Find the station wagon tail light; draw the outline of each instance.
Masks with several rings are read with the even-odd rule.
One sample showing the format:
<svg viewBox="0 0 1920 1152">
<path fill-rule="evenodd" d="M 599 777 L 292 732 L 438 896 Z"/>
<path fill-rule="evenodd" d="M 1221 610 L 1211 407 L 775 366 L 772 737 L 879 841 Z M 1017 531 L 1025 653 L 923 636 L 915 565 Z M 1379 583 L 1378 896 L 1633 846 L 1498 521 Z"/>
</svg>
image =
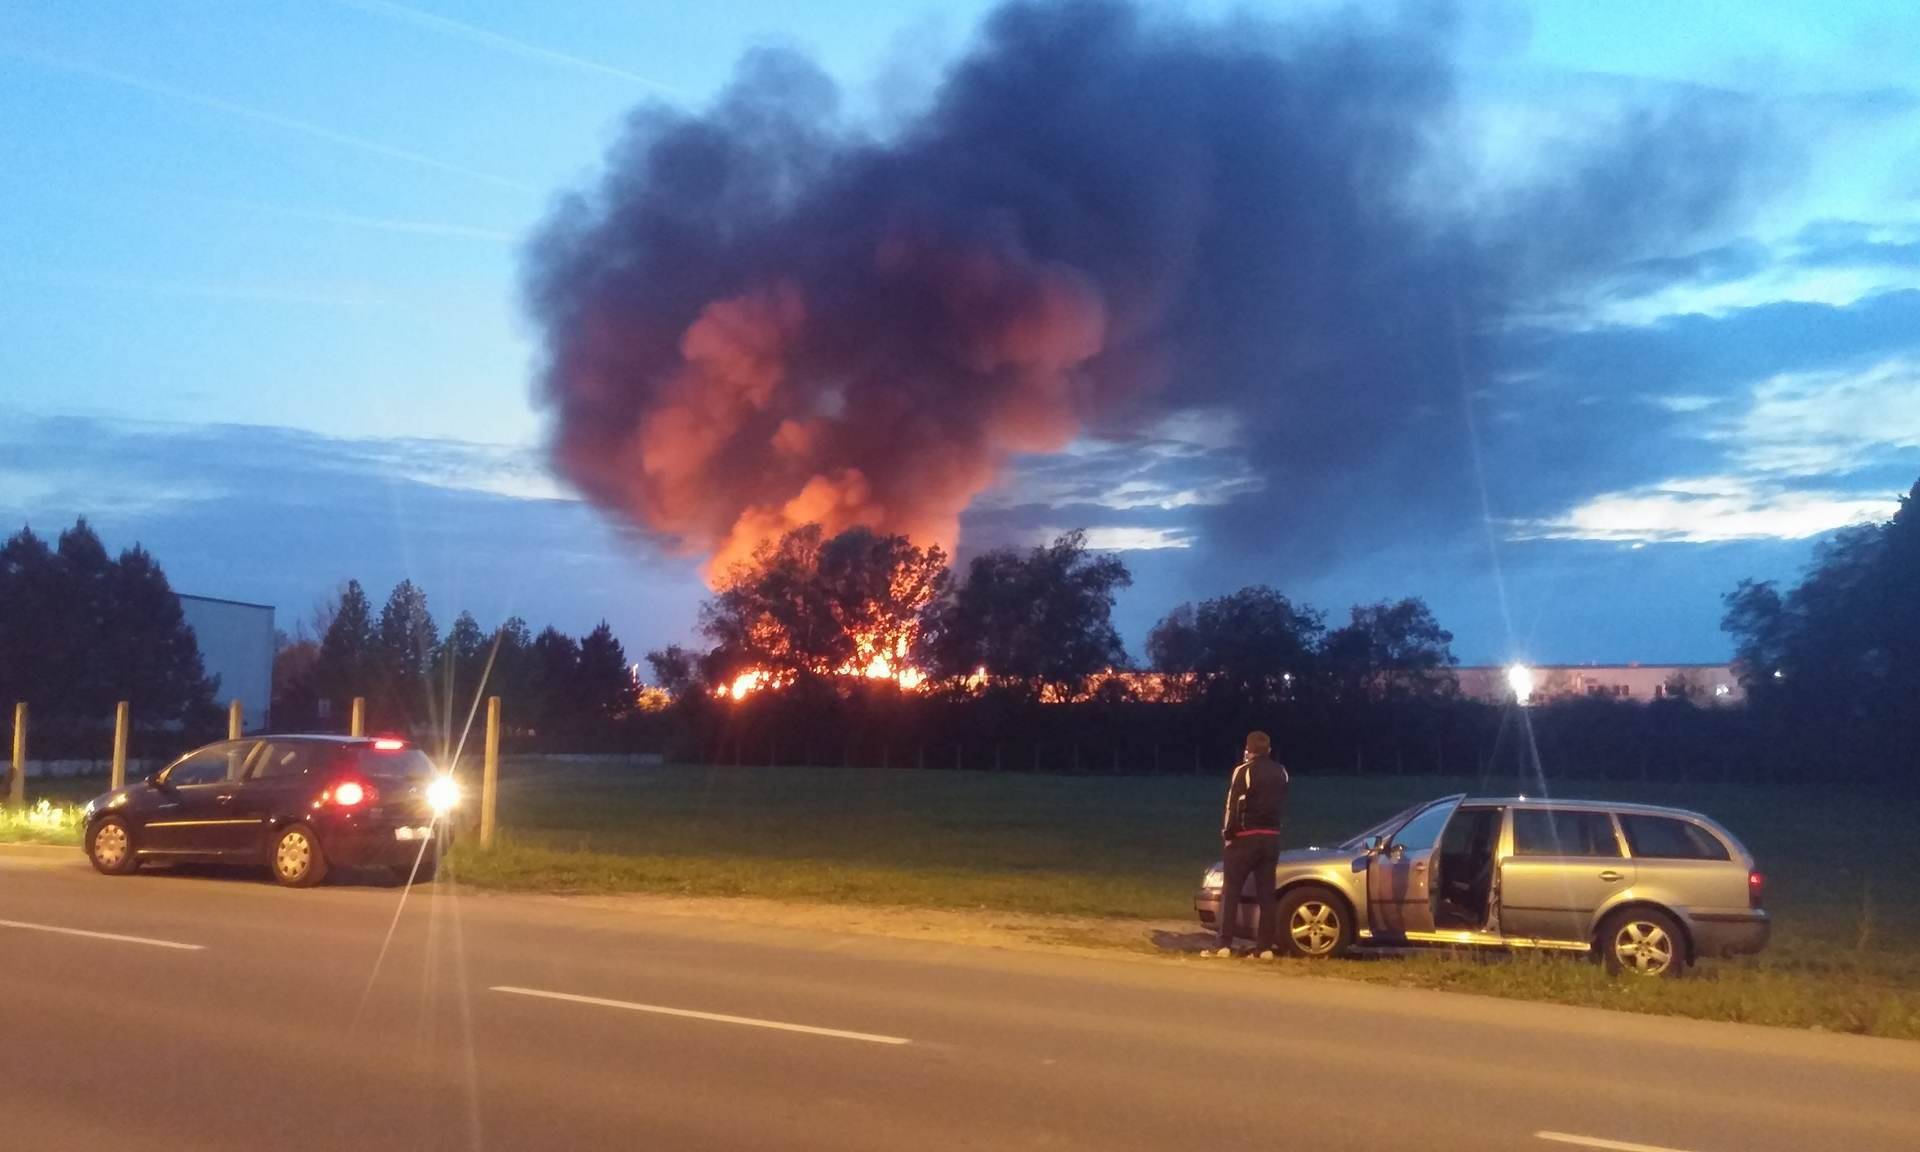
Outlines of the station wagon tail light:
<svg viewBox="0 0 1920 1152">
<path fill-rule="evenodd" d="M 1765 886 L 1765 877 L 1759 870 L 1750 870 L 1748 877 L 1748 886 L 1750 907 L 1757 909 L 1762 906 Z"/>
</svg>

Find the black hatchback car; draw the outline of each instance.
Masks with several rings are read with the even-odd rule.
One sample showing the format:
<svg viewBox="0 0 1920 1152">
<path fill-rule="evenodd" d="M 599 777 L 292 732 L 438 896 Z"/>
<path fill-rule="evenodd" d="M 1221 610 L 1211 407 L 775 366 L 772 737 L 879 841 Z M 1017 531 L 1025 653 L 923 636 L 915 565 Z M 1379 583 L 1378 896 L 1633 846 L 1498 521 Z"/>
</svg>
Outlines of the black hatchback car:
<svg viewBox="0 0 1920 1152">
<path fill-rule="evenodd" d="M 212 862 L 268 866 L 279 883 L 300 888 L 320 883 L 332 867 L 386 867 L 402 877 L 431 880 L 450 825 L 445 817 L 458 800 L 458 788 L 421 750 L 402 740 L 313 735 L 284 735 L 225 741 L 194 750 L 139 783 L 95 797 L 84 809 L 83 846 L 97 870 L 112 875 L 131 873 L 144 862 Z"/>
</svg>

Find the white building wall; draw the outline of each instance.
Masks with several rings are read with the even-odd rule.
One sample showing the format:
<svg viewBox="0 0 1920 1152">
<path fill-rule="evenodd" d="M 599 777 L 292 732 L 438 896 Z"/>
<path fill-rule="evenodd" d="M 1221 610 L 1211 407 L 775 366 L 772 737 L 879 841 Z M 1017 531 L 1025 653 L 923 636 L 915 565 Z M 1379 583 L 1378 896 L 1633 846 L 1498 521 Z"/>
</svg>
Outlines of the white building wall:
<svg viewBox="0 0 1920 1152">
<path fill-rule="evenodd" d="M 185 622 L 193 629 L 207 675 L 220 679 L 215 698 L 223 708 L 236 697 L 242 702 L 245 729 L 251 733 L 269 727 L 274 653 L 274 609 L 270 606 L 185 595 L 178 596 Z"/>
<path fill-rule="evenodd" d="M 1705 705 L 1743 702 L 1744 690 L 1730 665 L 1628 665 L 1550 665 L 1530 666 L 1533 682 L 1532 701 L 1540 702 L 1573 696 L 1603 696 L 1647 702 L 1664 697 L 1667 684 L 1677 676 L 1684 676 L 1692 687 L 1692 702 Z M 1456 668 L 1461 695 L 1492 702 L 1502 702 L 1512 698 L 1508 667 L 1477 666 Z"/>
</svg>

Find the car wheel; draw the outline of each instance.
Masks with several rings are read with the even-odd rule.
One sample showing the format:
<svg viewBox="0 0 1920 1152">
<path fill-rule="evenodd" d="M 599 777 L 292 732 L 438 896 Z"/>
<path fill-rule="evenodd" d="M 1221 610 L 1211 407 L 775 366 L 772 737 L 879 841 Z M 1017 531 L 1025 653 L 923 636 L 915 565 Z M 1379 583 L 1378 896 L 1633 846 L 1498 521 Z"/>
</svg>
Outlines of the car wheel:
<svg viewBox="0 0 1920 1152">
<path fill-rule="evenodd" d="M 1306 887 L 1292 890 L 1281 897 L 1276 910 L 1279 946 L 1289 955 L 1302 958 L 1319 959 L 1342 956 L 1350 947 L 1355 936 L 1351 917 L 1342 901 L 1323 888 Z"/>
<path fill-rule="evenodd" d="M 138 869 L 138 859 L 133 845 L 131 831 L 125 822 L 117 817 L 109 817 L 98 824 L 89 835 L 87 849 L 90 860 L 99 872 L 109 875 L 125 875 Z"/>
<path fill-rule="evenodd" d="M 326 876 L 328 866 L 314 830 L 308 825 L 295 823 L 281 830 L 274 839 L 271 860 L 274 877 L 279 884 L 291 887 L 308 887 L 319 884 Z"/>
<path fill-rule="evenodd" d="M 1599 941 L 1603 962 L 1608 972 L 1650 978 L 1676 978 L 1683 974 L 1688 962 L 1685 939 L 1677 922 L 1668 914 L 1652 909 L 1628 909 L 1609 918 L 1601 931 Z"/>
</svg>

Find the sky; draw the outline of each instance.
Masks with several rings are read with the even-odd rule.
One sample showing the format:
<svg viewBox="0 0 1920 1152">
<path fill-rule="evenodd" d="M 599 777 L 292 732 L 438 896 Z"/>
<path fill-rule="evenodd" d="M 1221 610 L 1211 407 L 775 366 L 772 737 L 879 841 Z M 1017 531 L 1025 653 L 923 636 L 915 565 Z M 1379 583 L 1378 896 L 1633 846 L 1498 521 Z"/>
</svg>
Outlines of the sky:
<svg viewBox="0 0 1920 1152">
<path fill-rule="evenodd" d="M 704 559 L 582 497 L 549 461 L 555 414 L 541 392 L 542 332 L 522 302 L 528 244 L 565 194 L 592 185 L 636 105 L 699 111 L 725 91 L 744 52 L 771 45 L 803 53 L 840 87 L 847 117 L 881 134 L 926 103 L 945 66 L 973 45 L 988 4 L 643 5 L 597 0 L 545 6 L 490 0 L 163 0 L 105 7 L 15 0 L 0 18 L 0 452 L 0 522 L 52 534 L 84 514 L 113 548 L 143 542 L 183 592 L 273 604 L 288 629 L 351 576 L 379 595 L 404 576 L 424 585 L 443 624 L 465 608 L 488 626 L 511 614 L 581 633 L 606 618 L 633 652 L 691 637 Z M 1774 143 L 1730 210 L 1505 318 L 1497 350 L 1459 371 L 1466 418 L 1438 424 L 1435 460 L 1471 460 L 1423 478 L 1418 453 L 1345 464 L 1401 487 L 1352 499 L 1348 519 L 1372 517 L 1384 498 L 1444 488 L 1474 516 L 1407 516 L 1374 533 L 1315 518 L 1311 531 L 1252 531 L 1289 518 L 1289 483 L 1314 483 L 1271 464 L 1260 412 L 1194 396 L 1145 426 L 1090 426 L 1064 447 L 1017 456 L 961 516 L 962 554 L 1081 527 L 1135 572 L 1118 617 L 1136 654 L 1151 623 L 1178 603 L 1262 581 L 1341 617 L 1349 604 L 1411 594 L 1428 599 L 1466 662 L 1716 661 L 1728 657 L 1719 597 L 1742 578 L 1793 579 L 1832 530 L 1888 515 L 1920 471 L 1920 16 L 1901 2 L 1680 4 L 1539 0 L 1467 7 L 1448 41 L 1461 113 L 1452 130 L 1494 176 L 1541 165 L 1542 142 L 1636 101 L 1765 107 Z M 1314 4 L 1148 6 L 1198 20 L 1294 16 Z"/>
</svg>

